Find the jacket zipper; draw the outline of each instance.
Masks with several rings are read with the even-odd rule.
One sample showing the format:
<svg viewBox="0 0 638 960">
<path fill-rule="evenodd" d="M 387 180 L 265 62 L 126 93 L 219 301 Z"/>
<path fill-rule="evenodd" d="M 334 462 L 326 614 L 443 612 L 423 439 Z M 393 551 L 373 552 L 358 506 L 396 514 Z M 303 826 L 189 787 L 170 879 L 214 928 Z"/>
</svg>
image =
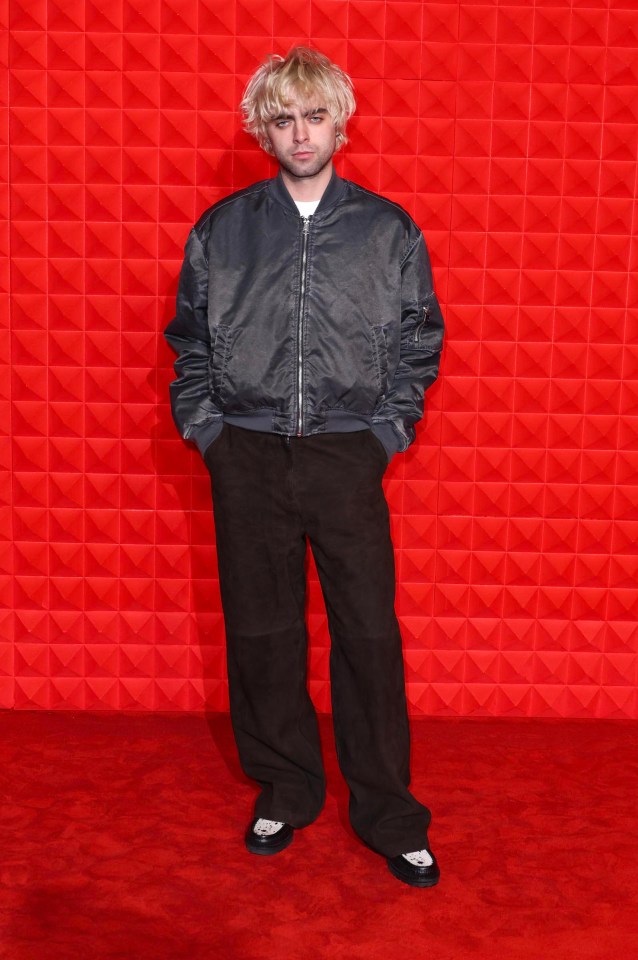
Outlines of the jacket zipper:
<svg viewBox="0 0 638 960">
<path fill-rule="evenodd" d="M 309 231 L 310 217 L 301 217 L 303 222 L 302 245 L 302 257 L 301 274 L 300 295 L 298 319 L 298 377 L 297 382 L 298 394 L 297 399 L 298 405 L 297 428 L 297 436 L 302 436 L 303 430 L 303 360 L 302 356 L 303 334 L 303 318 L 305 302 L 306 284 L 307 244 Z"/>
<path fill-rule="evenodd" d="M 419 324 L 415 332 L 414 339 L 414 343 L 419 342 L 422 330 L 425 325 L 428 321 L 429 313 L 430 312 L 429 307 L 423 306 L 423 319 Z"/>
</svg>

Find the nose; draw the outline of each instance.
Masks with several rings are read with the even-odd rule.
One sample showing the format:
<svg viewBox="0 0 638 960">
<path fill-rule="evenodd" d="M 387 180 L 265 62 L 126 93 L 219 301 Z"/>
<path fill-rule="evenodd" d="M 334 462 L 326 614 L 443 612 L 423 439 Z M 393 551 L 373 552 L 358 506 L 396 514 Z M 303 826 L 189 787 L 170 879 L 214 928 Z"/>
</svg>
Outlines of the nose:
<svg viewBox="0 0 638 960">
<path fill-rule="evenodd" d="M 308 140 L 308 128 L 305 118 L 295 122 L 294 129 L 294 133 L 293 138 L 295 143 L 301 143 Z"/>
</svg>

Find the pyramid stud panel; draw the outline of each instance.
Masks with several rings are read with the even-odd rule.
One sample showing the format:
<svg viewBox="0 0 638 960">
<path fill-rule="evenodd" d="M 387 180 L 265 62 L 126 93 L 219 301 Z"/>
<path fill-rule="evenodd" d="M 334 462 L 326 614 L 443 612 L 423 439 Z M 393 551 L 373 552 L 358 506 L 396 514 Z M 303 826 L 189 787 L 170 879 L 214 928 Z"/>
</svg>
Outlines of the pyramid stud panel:
<svg viewBox="0 0 638 960">
<path fill-rule="evenodd" d="M 227 710 L 224 637 L 208 476 L 197 453 L 176 436 L 167 404 L 173 357 L 160 335 L 173 310 L 177 275 L 188 228 L 205 208 L 231 191 L 276 171 L 238 124 L 237 105 L 247 78 L 267 53 L 309 41 L 345 67 L 355 80 L 358 108 L 337 171 L 402 204 L 424 228 L 448 332 L 439 380 L 429 392 L 417 441 L 405 456 L 395 458 L 384 480 L 397 558 L 397 609 L 402 623 L 410 712 L 422 714 L 637 718 L 638 393 L 635 96 L 636 70 L 630 10 L 563 4 L 535 7 L 337 0 L 205 1 L 196 5 L 47 7 L 47 17 L 23 3 L 11 4 L 3 60 L 8 79 L 0 91 L 0 243 L 5 254 L 0 279 L 1 421 L 7 428 L 0 442 L 0 707 L 35 709 Z M 311 693 L 319 709 L 330 710 L 327 622 L 314 562 L 310 560 Z"/>
</svg>

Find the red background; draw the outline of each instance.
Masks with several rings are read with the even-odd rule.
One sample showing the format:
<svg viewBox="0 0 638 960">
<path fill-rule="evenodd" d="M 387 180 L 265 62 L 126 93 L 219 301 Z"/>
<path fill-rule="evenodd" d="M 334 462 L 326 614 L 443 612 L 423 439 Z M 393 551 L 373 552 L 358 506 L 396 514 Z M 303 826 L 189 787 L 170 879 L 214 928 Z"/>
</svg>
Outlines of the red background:
<svg viewBox="0 0 638 960">
<path fill-rule="evenodd" d="M 2 280 L 0 507 L 0 706 L 32 709 L 226 710 L 223 638 L 208 477 L 199 455 L 176 435 L 167 403 L 173 356 L 160 333 L 173 314 L 178 273 L 188 229 L 206 207 L 233 190 L 277 171 L 240 126 L 236 109 L 245 81 L 266 55 L 308 41 L 350 71 L 359 104 L 337 172 L 402 203 L 424 229 L 448 331 L 440 379 L 427 394 L 427 413 L 412 449 L 395 458 L 386 476 L 397 561 L 397 609 L 402 623 L 411 714 L 636 717 L 638 462 L 636 155 L 638 14 L 623 2 L 431 3 L 367 0 L 109 3 L 12 1 L 1 56 L 8 68 L 2 87 L 2 244 L 8 254 Z M 320 590 L 310 564 L 311 691 L 319 709 L 329 711 L 328 638 Z"/>
</svg>

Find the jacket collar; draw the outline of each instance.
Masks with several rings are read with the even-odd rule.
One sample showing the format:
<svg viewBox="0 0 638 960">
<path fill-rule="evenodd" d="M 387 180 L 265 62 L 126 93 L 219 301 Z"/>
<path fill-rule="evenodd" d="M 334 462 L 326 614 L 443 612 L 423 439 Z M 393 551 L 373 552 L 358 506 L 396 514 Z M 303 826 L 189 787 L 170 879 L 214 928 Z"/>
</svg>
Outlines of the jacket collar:
<svg viewBox="0 0 638 960">
<path fill-rule="evenodd" d="M 324 215 L 337 204 L 345 192 L 346 181 L 338 175 L 333 165 L 331 178 L 322 196 L 314 214 L 313 219 Z M 277 175 L 270 180 L 272 194 L 274 198 L 296 216 L 299 216 L 299 211 L 284 182 L 280 168 Z"/>
</svg>

